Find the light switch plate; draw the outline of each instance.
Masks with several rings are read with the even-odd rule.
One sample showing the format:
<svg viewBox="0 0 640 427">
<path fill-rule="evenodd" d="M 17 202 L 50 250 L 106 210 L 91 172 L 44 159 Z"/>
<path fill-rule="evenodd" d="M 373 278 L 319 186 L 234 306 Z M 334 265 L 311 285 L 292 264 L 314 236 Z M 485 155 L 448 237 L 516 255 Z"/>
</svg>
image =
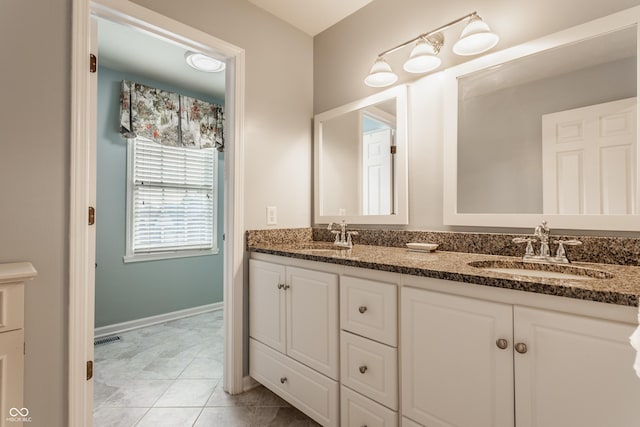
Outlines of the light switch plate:
<svg viewBox="0 0 640 427">
<path fill-rule="evenodd" d="M 268 206 L 266 209 L 266 219 L 267 225 L 277 225 L 277 207 L 273 206 Z"/>
</svg>

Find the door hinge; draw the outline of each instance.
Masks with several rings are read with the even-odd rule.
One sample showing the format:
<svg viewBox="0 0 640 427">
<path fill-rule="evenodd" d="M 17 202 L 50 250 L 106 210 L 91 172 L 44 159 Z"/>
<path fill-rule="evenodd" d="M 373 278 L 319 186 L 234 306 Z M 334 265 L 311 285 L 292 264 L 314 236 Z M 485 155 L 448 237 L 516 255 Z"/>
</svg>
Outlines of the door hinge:
<svg viewBox="0 0 640 427">
<path fill-rule="evenodd" d="M 90 54 L 90 73 L 95 73 L 97 70 L 97 58 L 94 54 Z"/>
<path fill-rule="evenodd" d="M 89 380 L 93 378 L 93 361 L 87 361 L 86 368 L 86 379 Z"/>
<path fill-rule="evenodd" d="M 393 154 L 391 155 L 396 154 L 396 147 L 395 145 L 391 145 L 390 148 L 390 153 Z"/>
<path fill-rule="evenodd" d="M 88 215 L 88 224 L 90 225 L 94 225 L 95 223 L 95 208 L 90 206 L 89 208 Z"/>
</svg>

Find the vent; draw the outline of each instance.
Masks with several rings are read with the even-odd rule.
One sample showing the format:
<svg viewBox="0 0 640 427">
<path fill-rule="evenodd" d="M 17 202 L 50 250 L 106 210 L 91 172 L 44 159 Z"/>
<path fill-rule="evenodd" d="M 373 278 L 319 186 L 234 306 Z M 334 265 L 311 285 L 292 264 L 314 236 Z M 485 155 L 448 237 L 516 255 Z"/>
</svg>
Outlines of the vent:
<svg viewBox="0 0 640 427">
<path fill-rule="evenodd" d="M 94 346 L 115 342 L 121 340 L 120 336 L 114 335 L 116 336 L 110 336 L 94 340 Z"/>
</svg>

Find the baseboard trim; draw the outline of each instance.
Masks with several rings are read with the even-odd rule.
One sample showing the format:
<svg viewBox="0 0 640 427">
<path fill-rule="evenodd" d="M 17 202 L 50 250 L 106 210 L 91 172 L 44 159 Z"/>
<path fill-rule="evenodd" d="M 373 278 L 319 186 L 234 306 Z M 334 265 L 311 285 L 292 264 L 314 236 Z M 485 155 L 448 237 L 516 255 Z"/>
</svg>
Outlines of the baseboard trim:
<svg viewBox="0 0 640 427">
<path fill-rule="evenodd" d="M 223 302 L 220 302 L 191 308 L 153 316 L 96 328 L 94 330 L 94 339 L 100 338 L 111 335 L 122 333 L 136 329 L 183 318 L 212 311 L 222 310 L 224 306 Z"/>
<path fill-rule="evenodd" d="M 243 392 L 245 392 L 255 388 L 260 385 L 260 383 L 256 381 L 256 380 L 249 376 L 244 376 L 242 382 L 242 388 Z"/>
</svg>

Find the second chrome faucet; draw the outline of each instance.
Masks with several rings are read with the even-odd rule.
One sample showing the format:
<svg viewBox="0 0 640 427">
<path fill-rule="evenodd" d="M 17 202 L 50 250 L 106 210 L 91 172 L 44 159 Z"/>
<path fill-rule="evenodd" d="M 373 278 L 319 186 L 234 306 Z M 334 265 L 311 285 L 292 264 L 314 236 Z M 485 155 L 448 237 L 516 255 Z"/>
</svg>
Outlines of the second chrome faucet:
<svg viewBox="0 0 640 427">
<path fill-rule="evenodd" d="M 552 256 L 550 252 L 550 239 L 551 231 L 546 221 L 542 221 L 534 230 L 533 236 L 529 237 L 518 237 L 513 239 L 513 243 L 525 243 L 527 244 L 523 260 L 525 262 L 538 262 L 561 263 L 571 263 L 566 254 L 565 246 L 573 246 L 582 245 L 581 241 L 575 239 L 563 240 L 553 240 L 553 244 L 558 245 L 555 256 Z M 532 244 L 539 241 L 539 251 L 537 255 Z"/>
</svg>

